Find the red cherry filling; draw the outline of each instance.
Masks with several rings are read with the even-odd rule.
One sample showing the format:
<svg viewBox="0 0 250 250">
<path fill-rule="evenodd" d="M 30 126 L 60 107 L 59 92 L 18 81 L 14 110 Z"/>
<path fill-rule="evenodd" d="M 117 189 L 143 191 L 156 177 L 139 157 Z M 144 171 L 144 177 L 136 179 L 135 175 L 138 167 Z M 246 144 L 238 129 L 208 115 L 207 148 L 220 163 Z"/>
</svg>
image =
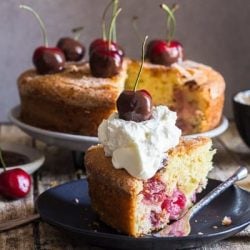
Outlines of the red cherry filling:
<svg viewBox="0 0 250 250">
<path fill-rule="evenodd" d="M 186 203 L 186 199 L 185 195 L 181 192 L 177 190 L 176 190 L 171 197 L 167 197 L 166 195 L 166 198 L 162 204 L 161 207 L 167 211 L 170 215 L 170 219 L 177 219 L 178 217 L 185 207 Z"/>
<path fill-rule="evenodd" d="M 147 57 L 152 63 L 157 64 L 168 66 L 176 62 L 183 60 L 183 46 L 178 41 L 174 40 L 173 40 L 169 42 L 161 40 L 154 40 L 149 43 L 149 44 L 146 55 Z"/>
<path fill-rule="evenodd" d="M 93 50 L 90 56 L 90 60 L 89 62 L 91 71 L 93 75 L 93 76 L 98 77 L 105 77 L 103 78 L 111 77 L 118 74 L 120 71 L 122 66 L 123 58 L 119 55 L 117 51 L 113 50 L 110 50 L 109 46 L 99 46 Z"/>
<path fill-rule="evenodd" d="M 62 50 L 65 56 L 67 62 L 68 61 L 77 61 L 75 62 L 82 60 L 85 54 L 85 47 L 78 41 L 74 39 L 69 37 L 65 37 L 60 39 L 57 44 L 57 47 Z"/>
<path fill-rule="evenodd" d="M 164 201 L 165 197 L 165 186 L 161 181 L 156 179 L 157 178 L 152 178 L 145 182 L 144 181 L 143 187 L 143 191 L 144 201 L 154 203 L 160 203 Z"/>
<path fill-rule="evenodd" d="M 64 68 L 65 61 L 65 57 L 63 53 L 59 48 L 40 47 L 35 50 L 35 51 L 33 55 L 33 62 L 39 74 L 47 74 L 59 72 L 63 70 Z"/>
<path fill-rule="evenodd" d="M 122 92 L 117 100 L 117 107 L 119 115 L 119 118 L 122 119 L 129 121 L 141 122 L 142 121 L 149 120 L 152 116 L 152 98 L 150 94 L 145 90 L 140 90 L 136 91 L 124 91 Z"/>
<path fill-rule="evenodd" d="M 150 213 L 150 219 L 153 226 L 159 225 L 165 221 L 168 217 L 172 220 L 178 218 L 185 207 L 187 201 L 185 196 L 182 192 L 178 190 L 174 191 L 171 197 L 166 195 L 166 187 L 163 182 L 153 177 L 145 182 L 144 181 L 143 187 L 143 191 L 141 192 L 143 195 L 143 202 L 147 205 L 152 206 L 152 209 Z M 155 206 L 159 207 L 159 209 L 154 209 Z"/>
<path fill-rule="evenodd" d="M 31 188 L 31 178 L 29 174 L 23 170 L 16 168 L 18 169 L 7 170 L 1 173 L 0 176 L 0 194 L 8 198 L 17 199 L 17 198 L 21 198 L 27 195 L 29 192 Z"/>
</svg>

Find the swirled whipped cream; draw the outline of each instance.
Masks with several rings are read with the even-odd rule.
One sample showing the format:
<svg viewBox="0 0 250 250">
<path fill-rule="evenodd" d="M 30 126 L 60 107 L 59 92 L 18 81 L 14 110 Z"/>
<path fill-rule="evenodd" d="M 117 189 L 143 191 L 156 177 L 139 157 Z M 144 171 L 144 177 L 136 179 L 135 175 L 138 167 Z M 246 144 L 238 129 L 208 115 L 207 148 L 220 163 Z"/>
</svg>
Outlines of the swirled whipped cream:
<svg viewBox="0 0 250 250">
<path fill-rule="evenodd" d="M 152 118 L 149 120 L 141 122 L 127 121 L 120 119 L 118 113 L 114 113 L 106 120 L 101 123 L 98 129 L 98 133 L 99 141 L 103 144 L 106 157 L 107 156 L 111 156 L 113 165 L 117 170 L 123 168 L 131 175 L 139 179 L 148 179 L 154 176 L 157 170 L 163 167 L 163 161 L 166 157 L 166 151 L 175 146 L 179 143 L 179 139 L 181 135 L 181 130 L 175 126 L 177 117 L 175 112 L 170 111 L 166 106 L 158 106 L 153 108 L 152 114 Z"/>
</svg>

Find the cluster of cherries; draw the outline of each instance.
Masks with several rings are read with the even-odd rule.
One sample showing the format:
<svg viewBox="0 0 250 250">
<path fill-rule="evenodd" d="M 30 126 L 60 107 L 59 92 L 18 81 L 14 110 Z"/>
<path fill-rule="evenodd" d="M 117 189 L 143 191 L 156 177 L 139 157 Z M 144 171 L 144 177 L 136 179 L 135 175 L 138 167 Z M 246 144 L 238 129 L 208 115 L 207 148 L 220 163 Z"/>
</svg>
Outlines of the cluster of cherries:
<svg viewBox="0 0 250 250">
<path fill-rule="evenodd" d="M 56 47 L 49 47 L 45 28 L 44 23 L 38 14 L 30 7 L 26 5 L 20 5 L 20 7 L 29 11 L 35 16 L 39 23 L 43 34 L 44 46 L 40 46 L 34 51 L 33 58 L 33 62 L 39 74 L 47 74 L 56 73 L 62 71 L 65 67 L 65 61 L 77 62 L 82 60 L 85 54 L 85 47 L 75 38 L 67 37 L 61 38 L 58 42 Z M 109 33 L 109 39 L 106 38 L 106 35 L 99 39 L 94 40 L 90 45 L 89 52 L 90 60 L 90 68 L 93 76 L 98 77 L 111 77 L 119 73 L 123 62 L 124 52 L 122 48 L 114 41 L 112 39 L 113 30 L 115 25 L 116 18 L 122 9 L 117 10 L 117 1 L 112 0 L 109 5 L 110 6 L 112 2 L 114 4 L 113 11 L 116 10 L 112 18 Z M 107 7 L 105 13 L 105 15 L 107 11 Z"/>
<path fill-rule="evenodd" d="M 112 0 L 106 8 L 103 15 L 103 38 L 96 39 L 90 44 L 89 51 L 89 58 L 90 68 L 93 76 L 98 77 L 111 77 L 119 73 L 120 69 L 121 69 L 124 55 L 124 51 L 116 42 L 113 36 L 116 19 L 121 10 L 122 9 L 117 9 L 117 1 Z M 38 47 L 33 54 L 33 62 L 39 74 L 47 74 L 59 72 L 64 69 L 66 61 L 70 61 L 77 62 L 83 59 L 85 52 L 85 47 L 78 40 L 78 38 L 64 37 L 59 40 L 56 47 L 48 47 L 47 38 L 44 23 L 36 12 L 30 7 L 22 4 L 20 7 L 29 11 L 36 17 L 39 22 L 43 34 L 44 42 L 44 46 Z M 168 40 L 152 40 L 148 45 L 146 53 L 146 58 L 153 63 L 168 66 L 183 59 L 183 47 L 181 43 L 175 40 L 172 40 L 175 28 L 175 20 L 174 13 L 177 8 L 174 6 L 171 10 L 166 4 L 161 4 L 161 8 L 167 12 L 168 16 L 167 22 L 168 30 Z M 105 25 L 105 16 L 110 5 L 113 4 L 113 14 L 109 30 L 109 36 L 107 40 Z"/>
<path fill-rule="evenodd" d="M 2 166 L 4 171 L 0 174 L 0 195 L 2 195 L 7 198 L 14 199 L 22 198 L 26 196 L 30 191 L 31 187 L 31 176 L 25 171 L 19 168 L 17 168 L 9 170 L 6 169 L 6 165 L 3 159 L 2 154 L 1 147 L 0 150 L 0 162 Z"/>
<path fill-rule="evenodd" d="M 56 73 L 64 70 L 66 60 L 67 61 L 72 61 L 77 62 L 83 59 L 85 52 L 85 47 L 75 38 L 67 37 L 61 38 L 58 42 L 56 47 L 49 47 L 46 32 L 45 26 L 42 20 L 38 14 L 30 7 L 26 5 L 20 5 L 20 8 L 30 11 L 34 15 L 38 21 L 40 25 L 41 30 L 43 34 L 44 45 L 39 47 L 34 51 L 33 58 L 33 62 L 35 66 L 38 73 L 41 74 L 47 74 Z"/>
<path fill-rule="evenodd" d="M 144 185 L 143 191 L 142 193 L 144 198 L 143 201 L 147 203 L 154 204 L 159 204 L 161 205 L 161 209 L 166 211 L 170 216 L 170 220 L 176 220 L 179 216 L 185 207 L 187 201 L 185 195 L 181 191 L 177 190 L 175 190 L 171 196 L 166 196 L 166 188 L 163 182 L 154 177 L 144 182 L 143 187 Z M 161 212 L 159 212 L 151 211 L 151 215 L 150 216 L 151 222 L 153 225 L 157 225 L 161 220 Z"/>
</svg>

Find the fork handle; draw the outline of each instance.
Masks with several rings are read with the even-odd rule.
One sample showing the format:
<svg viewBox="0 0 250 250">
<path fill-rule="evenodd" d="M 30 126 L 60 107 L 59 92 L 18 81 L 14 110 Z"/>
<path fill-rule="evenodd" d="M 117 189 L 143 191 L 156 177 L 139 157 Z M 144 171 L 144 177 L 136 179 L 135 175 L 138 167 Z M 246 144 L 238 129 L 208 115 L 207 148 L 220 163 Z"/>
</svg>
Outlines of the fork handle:
<svg viewBox="0 0 250 250">
<path fill-rule="evenodd" d="M 190 217 L 191 217 L 199 211 L 205 206 L 222 193 L 227 189 L 235 182 L 243 179 L 247 177 L 248 173 L 248 171 L 246 167 L 239 167 L 234 174 L 225 181 L 223 182 L 205 196 L 197 203 L 190 209 Z"/>
</svg>

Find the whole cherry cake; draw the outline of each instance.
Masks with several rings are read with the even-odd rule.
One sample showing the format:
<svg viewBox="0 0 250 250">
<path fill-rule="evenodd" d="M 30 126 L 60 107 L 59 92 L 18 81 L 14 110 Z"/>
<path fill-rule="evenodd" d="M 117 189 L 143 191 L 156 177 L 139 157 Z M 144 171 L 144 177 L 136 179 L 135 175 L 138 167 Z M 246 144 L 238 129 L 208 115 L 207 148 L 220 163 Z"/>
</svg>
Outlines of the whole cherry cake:
<svg viewBox="0 0 250 250">
<path fill-rule="evenodd" d="M 204 137 L 199 137 L 195 139 L 182 139 L 180 129 L 175 125 L 177 117 L 175 112 L 171 111 L 165 106 L 153 106 L 152 97 L 146 90 L 135 90 L 139 81 L 139 75 L 132 91 L 122 91 L 117 101 L 117 110 L 101 123 L 98 129 L 99 145 L 93 146 L 85 153 L 85 164 L 92 207 L 105 223 L 123 233 L 136 237 L 156 231 L 164 227 L 172 220 L 178 219 L 195 201 L 196 193 L 201 192 L 207 183 L 207 174 L 212 168 L 212 159 L 214 152 L 211 148 L 212 144 L 211 139 Z M 142 68 L 141 63 L 140 72 Z"/>
<path fill-rule="evenodd" d="M 103 119 L 107 119 L 116 109 L 116 101 L 122 91 L 133 89 L 131 83 L 135 81 L 141 62 L 125 58 L 123 49 L 116 42 L 114 29 L 115 21 L 121 10 L 117 8 L 117 1 L 114 1 L 113 14 L 108 36 L 104 33 L 103 37 L 95 40 L 91 44 L 89 50 L 89 62 L 81 62 L 85 52 L 84 46 L 76 39 L 65 37 L 59 40 L 56 47 L 49 48 L 45 38 L 44 46 L 38 48 L 34 53 L 33 60 L 35 68 L 25 72 L 17 79 L 21 102 L 21 119 L 31 125 L 55 131 L 92 136 L 97 136 L 98 127 Z M 165 105 L 171 110 L 177 112 L 177 126 L 181 129 L 183 134 L 192 134 L 207 131 L 216 127 L 221 119 L 224 101 L 225 83 L 223 77 L 211 67 L 185 59 L 183 46 L 177 40 L 173 40 L 172 27 L 175 23 L 174 15 L 175 7 L 171 8 L 163 4 L 161 8 L 168 12 L 170 18 L 167 24 L 174 24 L 170 28 L 170 36 L 165 40 L 156 39 L 149 42 L 146 53 L 147 61 L 144 66 L 139 83 L 140 87 L 150 92 L 153 98 L 153 105 Z"/>
</svg>

